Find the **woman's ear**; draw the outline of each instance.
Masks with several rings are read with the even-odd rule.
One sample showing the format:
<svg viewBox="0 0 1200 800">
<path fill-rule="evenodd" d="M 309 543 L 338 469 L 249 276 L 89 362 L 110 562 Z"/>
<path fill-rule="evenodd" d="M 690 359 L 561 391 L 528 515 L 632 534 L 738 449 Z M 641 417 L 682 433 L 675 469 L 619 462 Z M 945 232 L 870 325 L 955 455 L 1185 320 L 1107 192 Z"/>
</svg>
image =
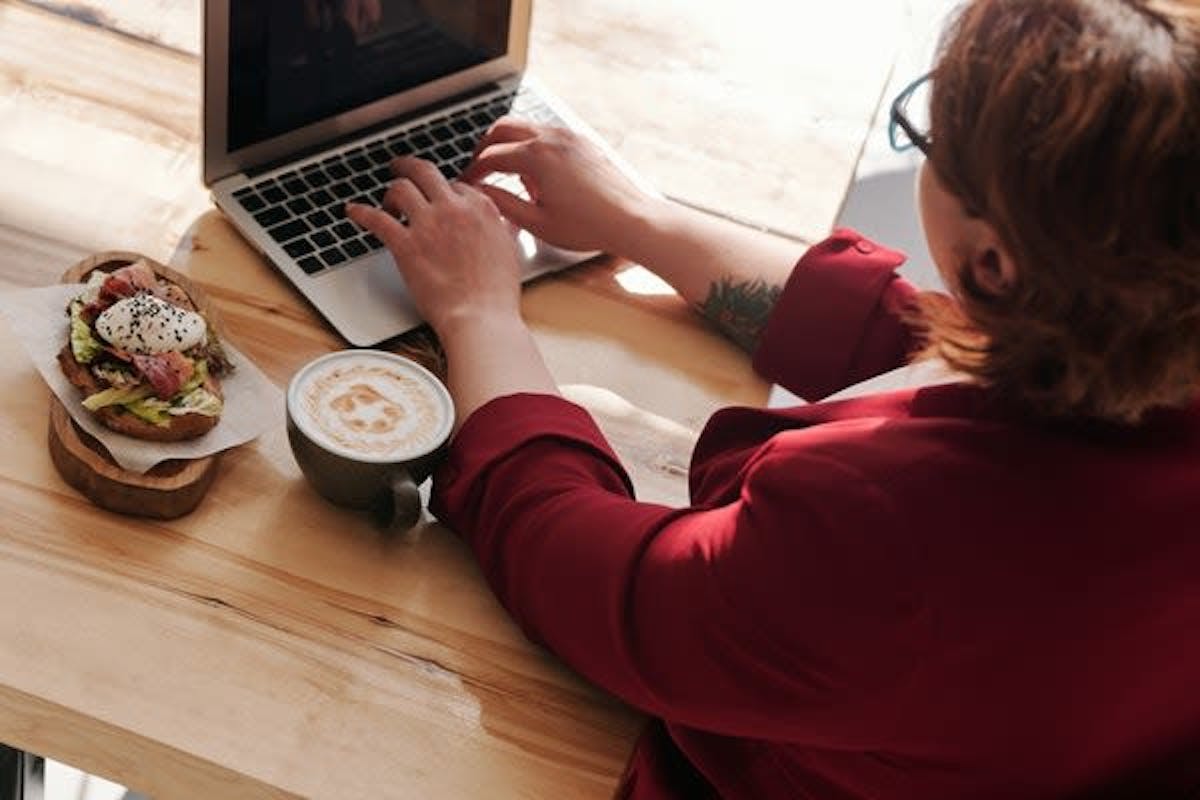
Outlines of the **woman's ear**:
<svg viewBox="0 0 1200 800">
<path fill-rule="evenodd" d="M 918 205 L 929 251 L 941 277 L 952 293 L 964 290 L 976 292 L 984 296 L 1000 298 L 1008 294 L 1016 287 L 1019 277 L 1015 263 L 993 226 L 980 216 L 968 213 L 961 200 L 949 192 L 927 160 L 919 172 L 917 187 Z"/>
<path fill-rule="evenodd" d="M 1015 263 L 1002 243 L 992 226 L 981 221 L 974 221 L 979 228 L 972 254 L 967 263 L 971 278 L 970 283 L 987 294 L 996 297 L 1002 297 L 1010 293 L 1016 285 L 1018 277 Z"/>
</svg>

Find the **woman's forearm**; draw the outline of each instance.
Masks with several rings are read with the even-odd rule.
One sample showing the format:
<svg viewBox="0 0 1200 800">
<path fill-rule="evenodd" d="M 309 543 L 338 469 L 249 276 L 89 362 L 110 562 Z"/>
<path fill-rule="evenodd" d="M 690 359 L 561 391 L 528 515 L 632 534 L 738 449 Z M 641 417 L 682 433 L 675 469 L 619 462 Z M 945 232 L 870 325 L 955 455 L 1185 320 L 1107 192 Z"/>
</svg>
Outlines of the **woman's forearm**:
<svg viewBox="0 0 1200 800">
<path fill-rule="evenodd" d="M 473 318 L 438 332 L 447 354 L 448 371 L 447 382 L 455 403 L 456 417 L 455 432 L 473 412 L 494 398 L 517 393 L 535 393 L 558 394 L 557 386 L 546 365 L 529 330 L 518 315 L 504 314 L 491 318 Z"/>
<path fill-rule="evenodd" d="M 803 244 L 772 235 L 665 200 L 654 199 L 647 202 L 623 228 L 612 248 L 617 254 L 641 264 L 665 280 L 689 303 L 733 340 L 749 351 L 754 348 L 774 304 L 793 267 L 806 249 Z"/>
<path fill-rule="evenodd" d="M 630 225 L 614 249 L 621 255 L 643 264 L 672 285 L 685 299 L 729 337 L 749 351 L 754 348 L 776 298 L 803 249 L 801 245 L 665 201 L 656 201 L 657 205 Z M 558 394 L 556 385 L 529 330 L 518 314 L 499 313 L 487 318 L 471 316 L 445 324 L 438 332 L 447 354 L 448 383 L 456 405 L 456 429 L 478 408 L 497 397 L 524 392 Z"/>
</svg>

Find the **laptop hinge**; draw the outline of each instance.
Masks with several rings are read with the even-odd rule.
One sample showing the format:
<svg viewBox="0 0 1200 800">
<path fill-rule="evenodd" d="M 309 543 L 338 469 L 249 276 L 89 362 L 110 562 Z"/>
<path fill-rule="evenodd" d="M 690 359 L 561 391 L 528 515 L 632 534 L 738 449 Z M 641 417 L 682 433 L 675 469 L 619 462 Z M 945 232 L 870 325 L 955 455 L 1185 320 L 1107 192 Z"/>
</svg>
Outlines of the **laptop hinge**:
<svg viewBox="0 0 1200 800">
<path fill-rule="evenodd" d="M 366 137 L 379 131 L 400 125 L 409 120 L 428 115 L 444 108 L 496 91 L 501 88 L 499 83 L 492 82 L 462 93 L 457 94 L 406 113 L 354 131 L 333 139 L 296 151 L 278 159 L 243 170 L 244 174 L 250 178 L 266 173 L 321 152 L 336 148 L 351 141 Z"/>
</svg>

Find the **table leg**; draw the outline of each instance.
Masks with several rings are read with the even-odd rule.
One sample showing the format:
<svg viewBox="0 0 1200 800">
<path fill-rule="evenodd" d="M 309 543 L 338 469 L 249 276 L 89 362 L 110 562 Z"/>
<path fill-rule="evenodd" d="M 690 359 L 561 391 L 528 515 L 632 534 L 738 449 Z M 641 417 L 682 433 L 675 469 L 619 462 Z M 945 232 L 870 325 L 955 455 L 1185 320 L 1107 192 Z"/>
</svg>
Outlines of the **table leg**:
<svg viewBox="0 0 1200 800">
<path fill-rule="evenodd" d="M 44 788 L 44 759 L 0 744 L 0 800 L 42 800 Z"/>
</svg>

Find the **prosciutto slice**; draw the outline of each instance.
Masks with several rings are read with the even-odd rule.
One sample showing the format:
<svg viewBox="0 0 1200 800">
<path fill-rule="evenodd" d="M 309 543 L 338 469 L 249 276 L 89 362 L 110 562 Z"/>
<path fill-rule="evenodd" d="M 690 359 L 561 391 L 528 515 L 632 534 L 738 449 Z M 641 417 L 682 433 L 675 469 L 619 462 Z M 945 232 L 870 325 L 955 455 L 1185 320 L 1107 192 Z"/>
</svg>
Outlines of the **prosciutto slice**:
<svg viewBox="0 0 1200 800">
<path fill-rule="evenodd" d="M 82 319 L 90 325 L 106 310 L 119 300 L 144 292 L 152 294 L 188 310 L 196 310 L 183 291 L 172 284 L 169 289 L 165 289 L 159 282 L 152 268 L 145 261 L 138 261 L 114 271 L 106 277 L 95 300 L 85 305 L 81 312 Z"/>
<path fill-rule="evenodd" d="M 179 352 L 170 351 L 151 355 L 132 354 L 131 358 L 135 368 L 151 386 L 156 396 L 161 399 L 167 400 L 174 396 L 191 377 L 194 371 L 193 362 Z"/>
<path fill-rule="evenodd" d="M 105 307 L 120 299 L 132 296 L 142 291 L 159 294 L 160 290 L 157 278 L 151 268 L 143 261 L 138 261 L 116 270 L 107 277 L 101 287 L 100 298 Z"/>
</svg>

